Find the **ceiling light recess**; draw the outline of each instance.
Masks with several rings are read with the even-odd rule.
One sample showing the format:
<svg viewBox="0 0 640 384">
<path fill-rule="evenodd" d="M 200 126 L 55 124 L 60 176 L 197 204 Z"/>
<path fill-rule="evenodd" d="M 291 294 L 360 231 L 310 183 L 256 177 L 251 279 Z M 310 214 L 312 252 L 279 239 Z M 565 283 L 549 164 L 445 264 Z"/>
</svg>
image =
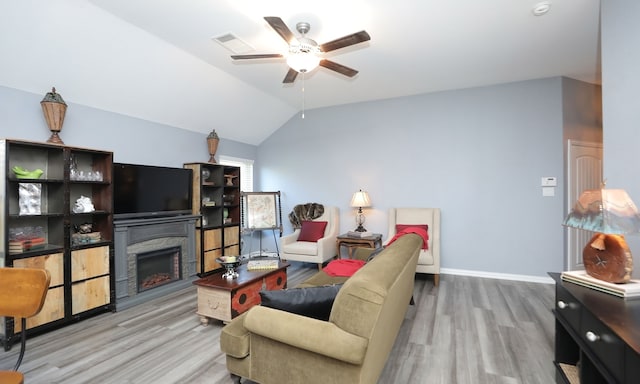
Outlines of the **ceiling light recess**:
<svg viewBox="0 0 640 384">
<path fill-rule="evenodd" d="M 532 10 L 533 14 L 536 16 L 541 16 L 547 13 L 550 9 L 551 5 L 551 1 L 542 1 L 538 3 L 537 3 Z"/>
</svg>

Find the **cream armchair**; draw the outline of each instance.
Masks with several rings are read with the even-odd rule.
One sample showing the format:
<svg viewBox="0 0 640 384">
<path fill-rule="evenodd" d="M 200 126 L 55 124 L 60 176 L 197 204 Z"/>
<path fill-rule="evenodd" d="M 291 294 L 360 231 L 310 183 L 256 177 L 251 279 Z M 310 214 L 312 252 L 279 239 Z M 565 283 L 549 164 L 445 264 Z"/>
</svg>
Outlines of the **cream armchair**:
<svg viewBox="0 0 640 384">
<path fill-rule="evenodd" d="M 327 225 L 324 232 L 324 236 L 316 242 L 298 241 L 301 229 L 297 228 L 292 234 L 281 237 L 281 249 L 280 256 L 282 260 L 296 261 L 314 263 L 318 264 L 318 268 L 321 269 L 324 262 L 335 257 L 337 253 L 336 243 L 339 230 L 339 207 L 325 206 L 323 215 L 312 221 L 326 221 Z"/>
<path fill-rule="evenodd" d="M 396 224 L 426 224 L 428 227 L 428 234 L 429 238 L 427 251 L 421 249 L 416 270 L 417 273 L 426 273 L 434 275 L 434 284 L 436 287 L 439 283 L 440 265 L 440 208 L 389 208 L 388 231 L 388 235 L 387 242 L 395 236 L 396 232 Z"/>
</svg>

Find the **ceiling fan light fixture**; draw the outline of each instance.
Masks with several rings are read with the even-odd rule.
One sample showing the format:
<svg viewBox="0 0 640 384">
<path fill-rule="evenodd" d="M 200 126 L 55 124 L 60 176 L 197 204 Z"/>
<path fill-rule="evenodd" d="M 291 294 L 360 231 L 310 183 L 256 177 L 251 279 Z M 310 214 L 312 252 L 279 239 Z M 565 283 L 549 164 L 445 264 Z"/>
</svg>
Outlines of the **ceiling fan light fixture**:
<svg viewBox="0 0 640 384">
<path fill-rule="evenodd" d="M 319 57 L 312 53 L 297 53 L 295 54 L 290 54 L 287 58 L 287 63 L 289 67 L 300 73 L 304 73 L 309 72 L 316 68 L 319 65 L 320 59 Z"/>
<path fill-rule="evenodd" d="M 321 52 L 315 41 L 305 38 L 299 38 L 298 42 L 290 45 L 289 54 L 287 58 L 287 63 L 289 67 L 300 73 L 310 72 L 318 66 L 320 62 L 320 57 L 318 56 Z"/>
</svg>

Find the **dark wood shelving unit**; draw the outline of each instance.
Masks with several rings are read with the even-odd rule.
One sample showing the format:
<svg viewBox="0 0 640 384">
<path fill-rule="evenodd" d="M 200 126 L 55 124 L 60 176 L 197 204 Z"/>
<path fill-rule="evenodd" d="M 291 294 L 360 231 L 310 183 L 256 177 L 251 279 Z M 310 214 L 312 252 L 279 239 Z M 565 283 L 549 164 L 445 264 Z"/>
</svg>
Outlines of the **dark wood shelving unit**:
<svg viewBox="0 0 640 384">
<path fill-rule="evenodd" d="M 43 309 L 38 315 L 27 320 L 27 333 L 40 333 L 106 311 L 113 310 L 114 297 L 112 267 L 113 257 L 112 172 L 113 152 L 45 143 L 8 139 L 3 139 L 0 143 L 4 156 L 0 164 L 0 187 L 6 197 L 0 207 L 0 218 L 3 229 L 0 233 L 0 241 L 3 251 L 0 260 L 0 266 L 45 268 L 51 273 L 51 283 Z M 21 331 L 19 323 L 14 323 L 13 318 L 3 318 L 0 322 L 0 332 L 5 349 L 9 349 Z M 40 169 L 44 172 L 39 178 L 17 178 L 12 169 L 15 165 L 29 170 Z M 77 199 L 82 196 L 89 197 L 95 211 L 75 213 L 73 209 Z M 31 199 L 21 198 L 19 189 L 27 186 L 41 190 L 39 196 L 35 193 Z M 91 224 L 91 236 L 80 236 L 75 233 L 78 225 Z"/>
<path fill-rule="evenodd" d="M 196 270 L 199 277 L 205 276 L 222 267 L 215 259 L 224 255 L 233 255 L 238 256 L 240 252 L 240 220 L 241 214 L 240 197 L 240 167 L 235 167 L 203 162 L 185 163 L 184 167 L 193 170 L 193 189 L 192 214 L 200 216 L 196 228 Z"/>
</svg>

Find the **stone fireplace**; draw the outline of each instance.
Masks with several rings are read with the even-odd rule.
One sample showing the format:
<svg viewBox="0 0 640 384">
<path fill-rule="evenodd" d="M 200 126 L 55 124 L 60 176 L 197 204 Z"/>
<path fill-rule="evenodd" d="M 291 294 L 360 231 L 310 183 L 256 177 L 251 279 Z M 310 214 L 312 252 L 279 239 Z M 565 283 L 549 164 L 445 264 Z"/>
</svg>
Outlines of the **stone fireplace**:
<svg viewBox="0 0 640 384">
<path fill-rule="evenodd" d="M 124 309 L 189 286 L 196 276 L 195 260 L 195 222 L 199 216 L 187 215 L 146 219 L 117 220 L 114 225 L 115 271 L 116 310 Z"/>
</svg>

